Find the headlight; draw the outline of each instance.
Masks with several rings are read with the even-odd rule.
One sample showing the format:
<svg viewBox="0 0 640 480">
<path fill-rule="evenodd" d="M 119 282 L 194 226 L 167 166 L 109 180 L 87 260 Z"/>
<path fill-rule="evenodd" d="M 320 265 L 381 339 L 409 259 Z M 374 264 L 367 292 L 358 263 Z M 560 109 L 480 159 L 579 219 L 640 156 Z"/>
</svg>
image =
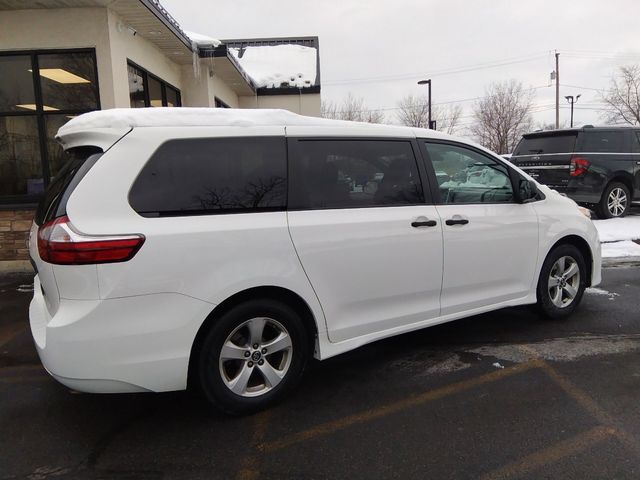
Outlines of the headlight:
<svg viewBox="0 0 640 480">
<path fill-rule="evenodd" d="M 589 209 L 579 206 L 578 205 L 578 210 L 586 217 L 590 219 L 591 219 L 591 212 Z"/>
</svg>

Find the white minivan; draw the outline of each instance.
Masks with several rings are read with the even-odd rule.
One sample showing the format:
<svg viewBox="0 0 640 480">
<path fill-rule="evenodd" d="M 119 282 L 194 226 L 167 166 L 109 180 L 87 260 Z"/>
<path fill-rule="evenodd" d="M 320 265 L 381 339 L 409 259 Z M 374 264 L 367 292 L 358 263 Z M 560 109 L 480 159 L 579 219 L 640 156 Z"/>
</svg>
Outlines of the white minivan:
<svg viewBox="0 0 640 480">
<path fill-rule="evenodd" d="M 30 315 L 32 333 L 43 364 L 52 376 L 72 389 L 89 392 L 171 391 L 196 386 L 220 409 L 234 414 L 255 411 L 283 397 L 297 382 L 311 356 L 321 360 L 386 337 L 509 306 L 535 303 L 546 317 L 563 318 L 576 309 L 586 287 L 600 283 L 601 257 L 597 232 L 587 215 L 571 200 L 539 184 L 500 157 L 475 144 L 430 130 L 316 119 L 276 110 L 168 109 L 99 110 L 71 120 L 57 134 L 70 159 L 47 190 L 31 230 L 30 253 L 37 273 Z"/>
</svg>

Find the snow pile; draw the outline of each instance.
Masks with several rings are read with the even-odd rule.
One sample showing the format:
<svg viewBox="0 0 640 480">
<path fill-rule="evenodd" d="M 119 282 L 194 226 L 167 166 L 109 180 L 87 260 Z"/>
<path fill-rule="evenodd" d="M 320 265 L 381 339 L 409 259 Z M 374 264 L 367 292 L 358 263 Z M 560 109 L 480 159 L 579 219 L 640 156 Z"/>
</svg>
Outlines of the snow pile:
<svg viewBox="0 0 640 480">
<path fill-rule="evenodd" d="M 273 109 L 231 109 L 209 108 L 173 107 L 159 107 L 157 108 L 128 108 L 101 110 L 83 114 L 72 119 L 58 130 L 58 136 L 63 136 L 74 131 L 101 128 L 118 128 L 170 126 L 174 127 L 187 126 L 235 126 L 240 127 L 263 126 L 337 126 L 352 127 L 365 126 L 369 129 L 389 129 L 394 128 L 405 131 L 407 127 L 393 127 L 346 121 L 303 116 L 285 110 Z"/>
<path fill-rule="evenodd" d="M 602 258 L 623 257 L 640 257 L 640 245 L 630 240 L 621 241 L 605 243 L 601 244 L 602 254 Z"/>
<path fill-rule="evenodd" d="M 614 242 L 628 240 L 640 239 L 640 216 L 628 216 L 621 218 L 615 218 L 603 220 L 594 220 L 593 222 L 598 231 L 601 242 Z"/>
<path fill-rule="evenodd" d="M 316 82 L 317 68 L 317 52 L 315 48 L 292 44 L 264 46 L 246 46 L 240 58 L 240 48 L 228 48 L 230 52 L 240 65 L 259 87 L 275 88 L 280 87 L 289 87 L 304 88 L 313 86 Z"/>
<path fill-rule="evenodd" d="M 215 38 L 204 35 L 195 32 L 185 31 L 184 32 L 189 38 L 194 43 L 199 47 L 218 47 L 222 42 Z"/>
</svg>

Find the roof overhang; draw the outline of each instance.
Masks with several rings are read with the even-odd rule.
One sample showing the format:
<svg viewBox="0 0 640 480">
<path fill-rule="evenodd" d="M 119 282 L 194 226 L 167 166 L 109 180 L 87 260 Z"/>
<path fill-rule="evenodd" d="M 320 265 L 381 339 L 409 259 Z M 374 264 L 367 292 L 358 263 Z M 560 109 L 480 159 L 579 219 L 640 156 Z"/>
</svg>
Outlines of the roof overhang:
<svg viewBox="0 0 640 480">
<path fill-rule="evenodd" d="M 191 41 L 178 24 L 157 0 L 17 0 L 0 0 L 0 10 L 18 10 L 97 7 L 108 8 L 118 15 L 126 28 L 130 29 L 156 46 L 170 59 L 179 64 L 191 64 L 193 50 Z"/>
<path fill-rule="evenodd" d="M 238 96 L 252 96 L 256 94 L 257 89 L 254 83 L 247 73 L 242 68 L 237 61 L 231 54 L 224 43 L 214 48 L 200 49 L 200 58 L 210 58 L 214 59 L 214 73 L 219 78 L 233 90 Z"/>
</svg>

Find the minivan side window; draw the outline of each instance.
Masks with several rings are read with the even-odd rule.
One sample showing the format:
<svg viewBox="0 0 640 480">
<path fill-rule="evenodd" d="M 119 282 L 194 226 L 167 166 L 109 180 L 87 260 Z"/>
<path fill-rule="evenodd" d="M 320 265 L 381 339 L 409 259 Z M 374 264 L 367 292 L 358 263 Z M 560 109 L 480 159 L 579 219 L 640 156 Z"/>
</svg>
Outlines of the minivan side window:
<svg viewBox="0 0 640 480">
<path fill-rule="evenodd" d="M 286 206 L 286 143 L 284 137 L 233 137 L 229 138 L 202 138 L 170 140 L 159 147 L 140 172 L 130 191 L 129 200 L 133 209 L 142 216 L 178 216 L 198 214 L 235 213 L 284 210 Z"/>
<path fill-rule="evenodd" d="M 433 165 L 442 200 L 446 204 L 504 203 L 511 203 L 515 201 L 509 172 L 506 166 L 491 158 L 466 148 L 454 145 L 433 143 L 425 143 L 430 160 Z"/>
<path fill-rule="evenodd" d="M 585 130 L 582 135 L 583 135 L 581 151 L 587 153 L 601 152 L 614 153 L 626 153 L 625 134 L 623 131 L 591 131 Z"/>
<path fill-rule="evenodd" d="M 289 209 L 357 208 L 381 206 L 395 206 L 412 205 L 424 203 L 424 195 L 411 142 L 407 141 L 381 140 L 321 140 L 291 139 L 289 144 L 290 180 Z"/>
</svg>

